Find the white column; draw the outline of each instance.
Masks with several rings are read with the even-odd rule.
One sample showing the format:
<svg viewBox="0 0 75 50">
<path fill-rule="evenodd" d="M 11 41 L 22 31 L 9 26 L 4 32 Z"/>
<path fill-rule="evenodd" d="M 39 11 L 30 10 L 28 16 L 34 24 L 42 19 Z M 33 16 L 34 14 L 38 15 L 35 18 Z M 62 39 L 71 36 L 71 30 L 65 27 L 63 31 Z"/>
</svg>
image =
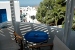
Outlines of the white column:
<svg viewBox="0 0 75 50">
<path fill-rule="evenodd" d="M 72 29 L 72 24 L 74 13 L 74 0 L 67 0 L 66 8 L 66 12 L 65 23 L 64 33 L 63 38 L 63 42 L 69 47 L 71 39 L 70 40 L 71 36 L 71 32 L 72 30 L 71 27 Z"/>
<path fill-rule="evenodd" d="M 14 31 L 18 32 L 17 31 L 16 24 L 15 13 L 14 2 L 14 0 L 10 0 L 10 4 L 11 12 L 12 23 L 14 27 Z"/>
</svg>

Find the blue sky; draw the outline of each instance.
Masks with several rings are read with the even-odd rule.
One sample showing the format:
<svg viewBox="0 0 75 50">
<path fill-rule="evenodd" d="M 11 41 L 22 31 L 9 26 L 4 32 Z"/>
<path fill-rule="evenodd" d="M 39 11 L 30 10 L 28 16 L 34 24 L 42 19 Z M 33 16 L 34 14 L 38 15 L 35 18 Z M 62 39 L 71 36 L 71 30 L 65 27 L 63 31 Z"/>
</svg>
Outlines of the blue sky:
<svg viewBox="0 0 75 50">
<path fill-rule="evenodd" d="M 26 5 L 24 6 L 28 5 L 32 6 L 36 5 L 40 5 L 38 4 L 43 0 L 19 0 L 21 6 Z"/>
<path fill-rule="evenodd" d="M 42 0 L 17 0 L 20 2 L 20 6 L 34 6 L 39 5 Z M 9 1 L 7 0 L 0 0 L 1 1 Z"/>
</svg>

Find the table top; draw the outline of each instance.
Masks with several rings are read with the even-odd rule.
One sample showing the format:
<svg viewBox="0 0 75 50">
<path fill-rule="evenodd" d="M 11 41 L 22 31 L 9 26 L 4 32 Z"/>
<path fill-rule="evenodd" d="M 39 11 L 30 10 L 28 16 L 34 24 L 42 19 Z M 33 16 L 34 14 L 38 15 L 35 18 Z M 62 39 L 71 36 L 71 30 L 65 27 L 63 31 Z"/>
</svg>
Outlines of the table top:
<svg viewBox="0 0 75 50">
<path fill-rule="evenodd" d="M 31 32 L 27 32 L 24 36 L 25 39 L 30 42 L 38 43 L 46 41 L 48 38 L 48 34 L 46 32 L 40 31 L 29 31 Z"/>
</svg>

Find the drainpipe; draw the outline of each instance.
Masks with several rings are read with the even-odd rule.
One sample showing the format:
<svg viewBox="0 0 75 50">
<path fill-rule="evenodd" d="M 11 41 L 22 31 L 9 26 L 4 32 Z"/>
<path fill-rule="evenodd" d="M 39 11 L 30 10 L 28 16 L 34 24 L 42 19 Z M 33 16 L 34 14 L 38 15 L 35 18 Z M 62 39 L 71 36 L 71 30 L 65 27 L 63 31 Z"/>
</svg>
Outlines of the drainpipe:
<svg viewBox="0 0 75 50">
<path fill-rule="evenodd" d="M 67 0 L 66 7 L 66 13 L 65 22 L 65 26 L 63 36 L 63 41 L 66 45 L 66 46 L 70 47 L 70 46 L 71 38 L 70 40 L 71 36 L 71 31 L 72 31 L 71 27 L 72 29 L 72 24 L 74 13 L 74 0 Z"/>
</svg>

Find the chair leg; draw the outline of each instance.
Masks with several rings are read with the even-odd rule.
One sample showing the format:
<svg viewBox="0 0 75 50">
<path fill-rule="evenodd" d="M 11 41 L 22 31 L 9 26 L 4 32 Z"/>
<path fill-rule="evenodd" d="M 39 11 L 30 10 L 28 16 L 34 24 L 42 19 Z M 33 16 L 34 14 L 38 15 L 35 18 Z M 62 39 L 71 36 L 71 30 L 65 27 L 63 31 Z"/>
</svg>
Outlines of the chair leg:
<svg viewBox="0 0 75 50">
<path fill-rule="evenodd" d="M 39 48 L 36 49 L 39 50 L 40 50 L 40 46 Z"/>
<path fill-rule="evenodd" d="M 34 48 L 31 49 L 34 50 Z"/>
<path fill-rule="evenodd" d="M 54 49 L 53 48 L 53 46 L 50 46 L 50 50 Z"/>
<path fill-rule="evenodd" d="M 23 46 L 22 39 L 20 45 L 20 50 L 23 50 Z"/>
</svg>

